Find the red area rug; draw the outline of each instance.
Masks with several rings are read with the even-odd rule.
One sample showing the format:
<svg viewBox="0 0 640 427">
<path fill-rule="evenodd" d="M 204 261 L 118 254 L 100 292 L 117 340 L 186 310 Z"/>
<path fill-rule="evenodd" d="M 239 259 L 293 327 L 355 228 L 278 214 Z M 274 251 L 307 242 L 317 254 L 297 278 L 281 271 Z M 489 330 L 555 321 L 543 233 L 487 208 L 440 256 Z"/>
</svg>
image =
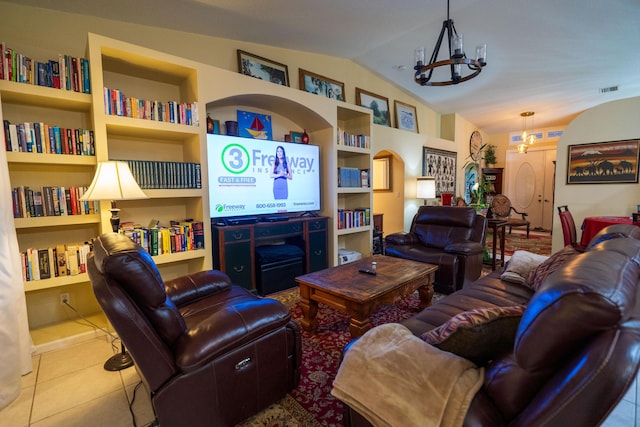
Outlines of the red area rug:
<svg viewBox="0 0 640 427">
<path fill-rule="evenodd" d="M 318 311 L 319 329 L 313 334 L 302 330 L 302 368 L 300 384 L 284 399 L 239 425 L 243 427 L 255 426 L 268 427 L 285 427 L 343 426 L 343 411 L 342 404 L 330 394 L 332 383 L 338 369 L 343 348 L 351 339 L 348 326 L 350 321 L 347 315 L 321 304 Z M 393 322 L 398 322 L 411 316 L 419 310 L 419 298 L 416 292 L 395 305 L 381 308 L 372 315 L 373 326 Z M 298 288 L 268 296 L 279 300 L 290 308 L 293 318 L 299 321 L 303 317 L 298 304 L 299 299 Z"/>
</svg>

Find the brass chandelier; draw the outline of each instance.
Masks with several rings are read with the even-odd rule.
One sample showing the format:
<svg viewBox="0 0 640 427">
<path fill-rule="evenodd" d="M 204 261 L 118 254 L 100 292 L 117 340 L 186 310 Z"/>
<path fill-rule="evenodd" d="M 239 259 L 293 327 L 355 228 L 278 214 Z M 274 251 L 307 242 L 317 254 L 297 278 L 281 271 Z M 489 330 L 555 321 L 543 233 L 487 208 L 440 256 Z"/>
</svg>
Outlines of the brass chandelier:
<svg viewBox="0 0 640 427">
<path fill-rule="evenodd" d="M 429 62 L 425 64 L 425 47 L 420 47 L 415 49 L 415 82 L 423 86 L 445 86 L 460 83 L 471 79 L 479 75 L 486 63 L 486 54 L 487 44 L 482 44 L 477 46 L 475 59 L 467 58 L 463 46 L 463 35 L 457 33 L 453 20 L 449 16 L 449 0 L 447 0 L 447 19 L 443 23 L 441 31 Z M 431 81 L 434 69 L 445 66 L 450 66 L 450 80 L 436 81 Z M 445 31 L 447 36 L 449 59 L 437 61 L 437 59 L 445 33 Z M 464 75 L 463 70 L 470 73 Z M 467 70 L 462 66 L 466 66 Z"/>
<path fill-rule="evenodd" d="M 517 148 L 518 153 L 526 154 L 530 145 L 533 145 L 536 141 L 536 137 L 533 130 L 533 117 L 535 113 L 531 111 L 526 111 L 528 112 L 523 112 L 519 115 L 523 118 L 523 129 L 521 137 L 521 143 L 517 145 L 516 150 Z M 531 124 L 529 133 L 527 133 L 527 120 L 530 116 L 531 120 Z"/>
</svg>

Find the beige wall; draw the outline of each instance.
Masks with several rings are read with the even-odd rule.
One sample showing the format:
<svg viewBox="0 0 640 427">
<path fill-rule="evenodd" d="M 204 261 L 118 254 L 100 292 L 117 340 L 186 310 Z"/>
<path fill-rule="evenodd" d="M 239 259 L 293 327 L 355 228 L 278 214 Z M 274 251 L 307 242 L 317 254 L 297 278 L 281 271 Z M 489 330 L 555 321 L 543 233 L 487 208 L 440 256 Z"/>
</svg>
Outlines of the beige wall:
<svg viewBox="0 0 640 427">
<path fill-rule="evenodd" d="M 608 215 L 624 216 L 636 211 L 637 206 L 640 202 L 640 184 L 566 184 L 568 145 L 601 142 L 640 138 L 640 122 L 637 117 L 640 110 L 640 96 L 602 104 L 584 112 L 573 120 L 567 127 L 557 146 L 557 157 L 555 187 L 553 239 L 553 250 L 557 252 L 563 245 L 562 229 L 556 213 L 557 206 L 568 205 L 577 226 L 579 240 L 581 223 L 586 216 Z"/>
<path fill-rule="evenodd" d="M 171 54 L 205 64 L 236 72 L 237 68 L 236 50 L 241 49 L 286 64 L 288 68 L 291 88 L 298 88 L 298 69 L 302 68 L 345 83 L 346 103 L 355 104 L 355 89 L 359 87 L 389 98 L 391 116 L 394 124 L 393 100 L 397 100 L 416 106 L 420 134 L 374 125 L 372 140 L 374 154 L 382 150 L 394 152 L 405 164 L 404 191 L 394 200 L 404 207 L 403 218 L 389 218 L 390 223 L 401 222 L 407 229 L 419 203 L 415 198 L 415 178 L 421 175 L 422 153 L 423 146 L 458 152 L 458 165 L 462 165 L 468 153 L 468 140 L 470 133 L 477 127 L 457 115 L 452 120 L 455 128 L 445 140 L 440 137 L 441 115 L 399 88 L 349 60 L 274 47 L 138 25 L 18 5 L 0 1 L 0 27 L 2 31 L 2 40 L 9 46 L 36 59 L 49 59 L 60 53 L 85 56 L 87 33 L 91 32 Z M 225 86 L 225 82 L 205 77 L 200 84 Z M 462 189 L 462 175 L 459 170 L 458 186 Z M 287 90 L 283 90 L 282 96 L 287 96 Z M 200 100 L 205 105 L 209 100 Z"/>
</svg>

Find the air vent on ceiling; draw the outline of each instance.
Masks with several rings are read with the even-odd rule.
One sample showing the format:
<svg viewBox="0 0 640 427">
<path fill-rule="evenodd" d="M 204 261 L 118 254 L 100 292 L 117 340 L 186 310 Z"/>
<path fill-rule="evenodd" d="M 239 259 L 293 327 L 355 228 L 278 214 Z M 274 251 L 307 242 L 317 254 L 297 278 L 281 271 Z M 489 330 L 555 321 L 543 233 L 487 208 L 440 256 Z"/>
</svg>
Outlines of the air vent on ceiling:
<svg viewBox="0 0 640 427">
<path fill-rule="evenodd" d="M 613 86 L 602 88 L 599 89 L 600 93 L 604 93 L 613 92 L 618 90 L 618 86 L 616 85 L 617 86 Z"/>
</svg>

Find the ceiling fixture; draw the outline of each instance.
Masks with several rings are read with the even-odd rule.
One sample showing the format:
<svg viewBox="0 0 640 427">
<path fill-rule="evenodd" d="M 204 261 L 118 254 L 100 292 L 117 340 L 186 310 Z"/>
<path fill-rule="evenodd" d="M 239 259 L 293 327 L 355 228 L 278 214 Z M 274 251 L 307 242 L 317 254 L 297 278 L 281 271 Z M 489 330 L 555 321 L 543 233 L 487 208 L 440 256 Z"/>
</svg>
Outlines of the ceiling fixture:
<svg viewBox="0 0 640 427">
<path fill-rule="evenodd" d="M 415 49 L 415 82 L 423 86 L 445 86 L 455 84 L 469 80 L 477 76 L 486 64 L 486 53 L 487 45 L 483 44 L 476 46 L 476 59 L 467 58 L 464 51 L 463 44 L 463 34 L 458 34 L 454 25 L 453 20 L 449 18 L 449 0 L 447 0 L 447 20 L 443 22 L 442 28 L 436 44 L 428 64 L 425 63 L 425 47 L 420 47 Z M 431 81 L 432 75 L 435 68 L 449 66 L 451 74 L 450 80 L 436 81 Z M 445 33 L 446 30 L 449 55 L 448 59 L 437 61 L 437 59 Z M 466 65 L 471 72 L 470 74 L 463 75 L 463 65 Z"/>
<path fill-rule="evenodd" d="M 521 140 L 522 142 L 516 148 L 519 153 L 526 153 L 529 146 L 535 143 L 536 139 L 533 129 L 533 117 L 535 113 L 530 111 L 520 113 L 523 121 Z M 529 128 L 527 125 L 527 119 L 531 116 L 531 124 Z M 526 130 L 529 129 L 529 132 Z"/>
</svg>

